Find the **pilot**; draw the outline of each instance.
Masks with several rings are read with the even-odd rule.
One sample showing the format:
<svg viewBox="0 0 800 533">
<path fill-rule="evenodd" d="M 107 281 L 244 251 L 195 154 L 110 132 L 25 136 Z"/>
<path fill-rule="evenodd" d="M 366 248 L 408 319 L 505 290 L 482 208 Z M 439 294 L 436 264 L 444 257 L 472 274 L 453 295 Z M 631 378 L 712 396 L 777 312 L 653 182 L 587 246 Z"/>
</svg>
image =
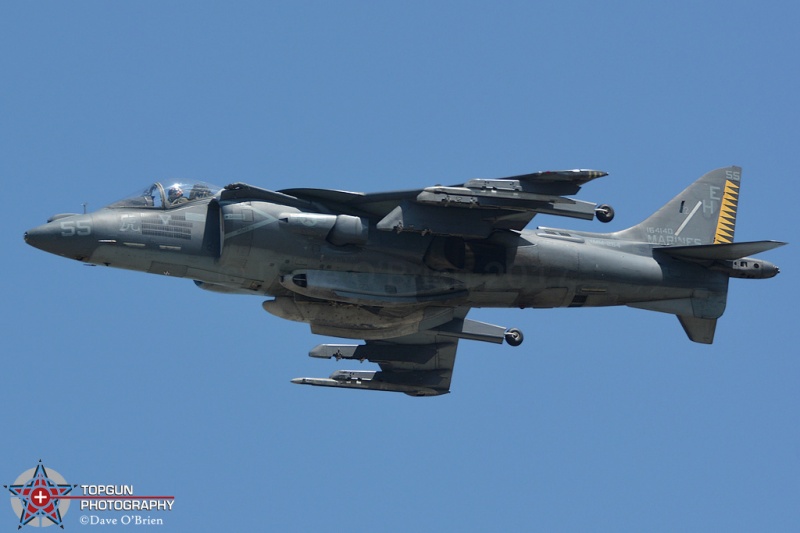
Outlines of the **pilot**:
<svg viewBox="0 0 800 533">
<path fill-rule="evenodd" d="M 189 201 L 184 195 L 182 189 L 178 185 L 174 185 L 168 189 L 168 199 L 169 205 L 174 206 L 184 203 Z"/>
</svg>

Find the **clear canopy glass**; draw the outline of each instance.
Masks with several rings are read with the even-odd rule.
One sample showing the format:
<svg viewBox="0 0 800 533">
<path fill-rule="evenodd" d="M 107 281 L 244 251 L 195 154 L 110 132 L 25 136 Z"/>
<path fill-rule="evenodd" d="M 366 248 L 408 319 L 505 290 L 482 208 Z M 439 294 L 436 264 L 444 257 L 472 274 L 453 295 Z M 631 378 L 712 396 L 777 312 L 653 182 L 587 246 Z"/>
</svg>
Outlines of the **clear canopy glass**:
<svg viewBox="0 0 800 533">
<path fill-rule="evenodd" d="M 214 196 L 220 191 L 222 187 L 204 182 L 198 181 L 196 182 L 171 182 L 164 184 L 157 182 L 145 188 L 140 192 L 131 195 L 108 206 L 110 208 L 139 207 L 158 209 L 171 209 L 185 204 Z"/>
</svg>

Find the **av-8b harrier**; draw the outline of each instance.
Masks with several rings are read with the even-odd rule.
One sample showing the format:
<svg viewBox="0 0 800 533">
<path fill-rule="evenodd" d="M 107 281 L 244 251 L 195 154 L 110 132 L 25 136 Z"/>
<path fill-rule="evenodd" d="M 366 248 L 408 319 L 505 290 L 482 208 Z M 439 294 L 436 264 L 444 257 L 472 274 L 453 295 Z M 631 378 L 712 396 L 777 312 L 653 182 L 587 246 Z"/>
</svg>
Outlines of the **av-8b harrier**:
<svg viewBox="0 0 800 533">
<path fill-rule="evenodd" d="M 779 271 L 775 264 L 747 257 L 785 244 L 777 241 L 733 242 L 742 169 L 730 166 L 707 173 L 640 224 L 618 232 L 600 233 L 548 228 L 524 229 L 537 213 L 608 222 L 613 216 L 612 208 L 570 198 L 586 183 L 607 173 L 590 170 L 547 171 L 498 179 L 473 179 L 461 185 L 369 194 L 320 189 L 290 189 L 275 192 L 236 182 L 223 188 L 204 183 L 155 183 L 137 194 L 89 214 L 60 214 L 25 234 L 25 241 L 42 250 L 87 263 L 192 279 L 201 288 L 217 292 L 268 296 L 263 309 L 279 317 L 309 323 L 313 333 L 366 341 L 362 344 L 322 344 L 310 351 L 311 357 L 366 360 L 379 364 L 380 371 L 340 370 L 325 378 L 296 378 L 294 384 L 402 392 L 414 396 L 434 396 L 449 392 L 459 339 L 520 345 L 522 332 L 465 318 L 471 308 L 503 307 L 533 308 L 627 306 L 676 315 L 691 341 L 710 344 L 726 303 L 729 278 L 773 278 Z"/>
</svg>

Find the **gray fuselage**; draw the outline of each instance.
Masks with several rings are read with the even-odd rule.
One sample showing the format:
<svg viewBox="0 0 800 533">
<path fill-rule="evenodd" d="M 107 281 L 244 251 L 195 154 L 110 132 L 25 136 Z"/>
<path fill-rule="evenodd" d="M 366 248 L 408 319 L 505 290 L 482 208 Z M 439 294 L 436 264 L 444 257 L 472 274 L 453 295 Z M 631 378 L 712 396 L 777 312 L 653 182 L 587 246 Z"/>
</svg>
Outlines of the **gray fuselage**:
<svg viewBox="0 0 800 533">
<path fill-rule="evenodd" d="M 393 294 L 391 282 L 441 283 L 443 294 L 432 287 L 429 292 L 445 305 L 457 305 L 462 301 L 472 307 L 502 307 L 539 308 L 626 305 L 631 303 L 690 298 L 696 290 L 725 291 L 728 275 L 668 257 L 654 257 L 654 244 L 621 240 L 616 235 L 543 228 L 519 232 L 499 232 L 480 242 L 461 238 L 377 231 L 370 226 L 367 245 L 333 244 L 307 227 L 297 230 L 285 222 L 287 215 L 303 214 L 299 209 L 258 201 L 228 203 L 204 200 L 168 210 L 141 208 L 106 208 L 91 214 L 56 217 L 52 222 L 28 232 L 26 239 L 32 244 L 57 254 L 90 263 L 197 280 L 201 287 L 222 292 L 258 294 L 280 298 L 305 293 L 314 298 L 308 287 L 287 287 L 286 278 L 298 271 L 328 272 L 329 285 L 333 273 L 341 273 L 341 284 L 346 287 L 353 272 L 374 276 L 381 287 L 364 286 L 365 275 L 358 279 L 366 298 L 342 297 L 340 301 L 368 305 L 371 292 Z M 414 305 L 413 298 L 398 301 L 397 306 Z"/>
</svg>

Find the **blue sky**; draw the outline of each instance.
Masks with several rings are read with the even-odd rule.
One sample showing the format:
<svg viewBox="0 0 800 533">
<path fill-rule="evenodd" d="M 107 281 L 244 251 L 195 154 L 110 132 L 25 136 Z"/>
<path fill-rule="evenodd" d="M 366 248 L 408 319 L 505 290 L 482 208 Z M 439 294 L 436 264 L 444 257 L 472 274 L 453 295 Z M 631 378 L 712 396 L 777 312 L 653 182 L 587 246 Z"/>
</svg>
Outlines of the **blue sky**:
<svg viewBox="0 0 800 533">
<path fill-rule="evenodd" d="M 133 484 L 137 493 L 175 494 L 175 504 L 160 531 L 214 530 L 553 531 L 791 531 L 800 524 L 800 460 L 797 245 L 763 255 L 783 268 L 780 277 L 765 281 L 732 280 L 728 308 L 711 347 L 689 342 L 675 317 L 632 309 L 476 310 L 471 317 L 524 330 L 527 340 L 520 349 L 462 341 L 450 396 L 430 398 L 293 386 L 293 376 L 326 376 L 343 365 L 305 356 L 320 341 L 304 326 L 265 314 L 258 298 L 201 292 L 189 281 L 82 265 L 27 247 L 21 235 L 55 213 L 97 209 L 155 180 L 181 178 L 224 184 L 239 180 L 270 189 L 307 186 L 362 191 L 417 187 L 560 168 L 598 168 L 611 174 L 584 187 L 579 198 L 614 205 L 618 217 L 609 225 L 540 216 L 532 224 L 602 231 L 636 224 L 706 171 L 736 163 L 744 168 L 736 240 L 796 240 L 799 75 L 798 6 L 791 2 L 406 2 L 4 2 L 0 8 L 0 175 L 6 194 L 1 308 L 4 346 L 0 388 L 6 407 L 0 417 L 0 484 L 8 484 L 40 459 L 72 483 Z M 73 507 L 65 518 L 65 530 L 81 531 L 80 512 Z M 17 529 L 9 504 L 0 511 L 0 529 Z"/>
</svg>

